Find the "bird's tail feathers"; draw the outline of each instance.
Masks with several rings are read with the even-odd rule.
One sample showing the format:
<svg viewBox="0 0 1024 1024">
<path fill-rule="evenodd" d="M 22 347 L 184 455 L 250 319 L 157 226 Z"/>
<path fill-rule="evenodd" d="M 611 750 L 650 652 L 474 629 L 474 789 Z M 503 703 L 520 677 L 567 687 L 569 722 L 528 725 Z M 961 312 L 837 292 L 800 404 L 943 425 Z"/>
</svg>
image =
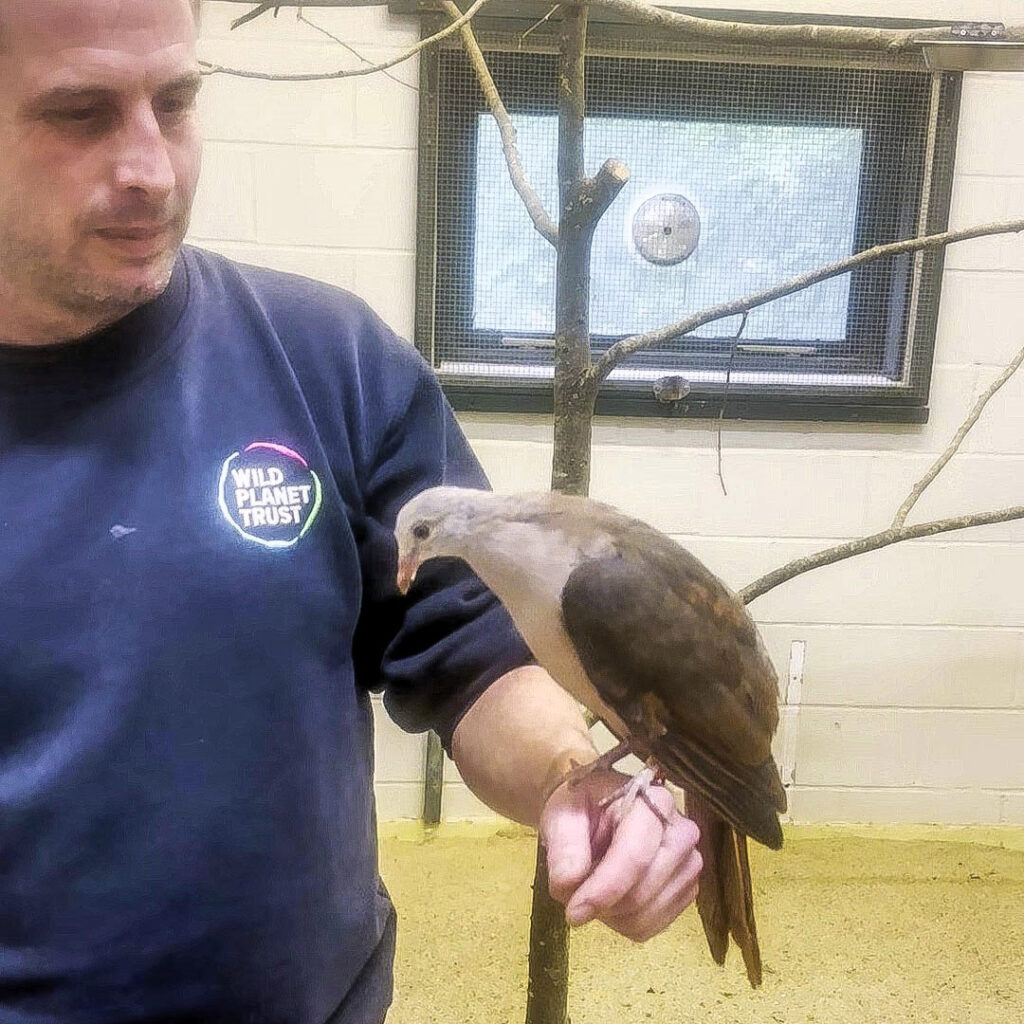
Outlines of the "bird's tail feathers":
<svg viewBox="0 0 1024 1024">
<path fill-rule="evenodd" d="M 779 849 L 783 844 L 783 835 L 777 814 L 786 809 L 786 797 L 774 760 L 769 756 L 765 762 L 753 768 L 729 763 L 687 736 L 684 742 L 667 742 L 665 738 L 652 746 L 655 758 L 664 768 L 668 778 L 690 793 L 695 791 L 724 818 L 745 834 L 772 849 Z"/>
<path fill-rule="evenodd" d="M 703 863 L 697 899 L 698 910 L 712 956 L 719 965 L 724 963 L 730 934 L 741 951 L 751 987 L 760 986 L 762 979 L 762 967 L 754 914 L 752 888 L 746 838 L 718 816 L 714 808 L 700 796 L 687 791 L 686 798 L 687 815 L 697 824 L 701 834 L 699 849 Z"/>
</svg>

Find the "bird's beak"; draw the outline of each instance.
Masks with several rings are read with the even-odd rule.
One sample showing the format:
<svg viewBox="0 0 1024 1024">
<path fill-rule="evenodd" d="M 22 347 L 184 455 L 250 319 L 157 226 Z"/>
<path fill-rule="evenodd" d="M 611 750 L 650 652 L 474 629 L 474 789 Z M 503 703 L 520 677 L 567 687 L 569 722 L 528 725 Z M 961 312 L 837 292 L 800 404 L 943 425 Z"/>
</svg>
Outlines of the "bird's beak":
<svg viewBox="0 0 1024 1024">
<path fill-rule="evenodd" d="M 398 573 L 396 582 L 399 592 L 404 595 L 408 592 L 415 578 L 418 568 L 418 562 L 414 554 L 408 554 L 399 559 Z"/>
</svg>

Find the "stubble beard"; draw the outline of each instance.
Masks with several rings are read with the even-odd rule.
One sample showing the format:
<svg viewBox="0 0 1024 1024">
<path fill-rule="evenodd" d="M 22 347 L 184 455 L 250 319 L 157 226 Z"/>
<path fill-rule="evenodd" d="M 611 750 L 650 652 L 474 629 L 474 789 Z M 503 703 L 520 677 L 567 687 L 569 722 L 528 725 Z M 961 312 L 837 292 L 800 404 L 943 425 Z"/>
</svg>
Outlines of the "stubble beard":
<svg viewBox="0 0 1024 1024">
<path fill-rule="evenodd" d="M 73 251 L 67 259 L 55 260 L 53 253 L 37 242 L 13 232 L 0 230 L 0 273 L 17 293 L 32 296 L 35 302 L 60 312 L 70 319 L 90 322 L 98 329 L 114 322 L 138 307 L 158 297 L 168 286 L 187 227 L 187 221 L 183 217 L 166 251 L 153 260 L 145 280 L 131 284 L 118 282 L 115 273 L 107 274 L 91 269 L 86 260 L 76 258 Z"/>
</svg>

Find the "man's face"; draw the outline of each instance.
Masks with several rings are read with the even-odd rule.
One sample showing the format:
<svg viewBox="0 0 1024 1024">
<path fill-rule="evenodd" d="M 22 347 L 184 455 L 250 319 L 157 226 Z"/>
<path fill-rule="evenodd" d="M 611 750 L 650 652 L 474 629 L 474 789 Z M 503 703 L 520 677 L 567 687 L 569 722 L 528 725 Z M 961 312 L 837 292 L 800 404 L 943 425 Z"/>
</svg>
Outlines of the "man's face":
<svg viewBox="0 0 1024 1024">
<path fill-rule="evenodd" d="M 195 27 L 189 0 L 0 0 L 0 295 L 43 314 L 112 319 L 161 293 L 168 281 L 178 249 L 186 231 L 200 167 L 200 146 L 194 105 L 200 81 L 194 48 Z"/>
</svg>

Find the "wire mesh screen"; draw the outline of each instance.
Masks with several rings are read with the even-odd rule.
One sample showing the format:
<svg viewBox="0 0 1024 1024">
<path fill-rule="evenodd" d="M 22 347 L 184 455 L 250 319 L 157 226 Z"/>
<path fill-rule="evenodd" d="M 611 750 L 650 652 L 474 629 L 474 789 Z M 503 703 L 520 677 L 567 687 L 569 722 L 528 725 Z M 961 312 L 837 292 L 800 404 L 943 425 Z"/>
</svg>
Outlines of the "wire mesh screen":
<svg viewBox="0 0 1024 1024">
<path fill-rule="evenodd" d="M 585 168 L 593 175 L 608 156 L 625 161 L 631 176 L 595 230 L 591 268 L 591 333 L 595 354 L 621 338 L 676 322 L 705 308 L 773 286 L 869 247 L 946 226 L 958 78 L 930 74 L 912 58 L 869 55 L 686 48 L 649 37 L 623 38 L 621 25 L 616 34 L 595 40 L 587 62 Z M 420 301 L 431 322 L 420 321 L 433 363 L 443 378 L 508 390 L 552 378 L 556 277 L 555 249 L 537 232 L 510 180 L 498 132 L 468 60 L 459 48 L 444 48 L 436 56 L 436 90 L 425 130 L 438 146 L 420 203 L 433 214 L 430 233 L 420 243 L 433 245 L 432 273 L 421 281 Z M 607 388 L 646 393 L 667 374 L 680 375 L 692 395 L 742 394 L 777 399 L 925 402 L 941 266 L 940 254 L 887 258 L 758 307 L 743 322 L 738 315 L 710 323 L 653 351 L 637 353 L 612 373 Z M 508 33 L 480 33 L 492 75 L 515 123 L 524 170 L 548 211 L 558 220 L 556 60 L 553 37 L 536 33 L 522 46 Z"/>
</svg>

